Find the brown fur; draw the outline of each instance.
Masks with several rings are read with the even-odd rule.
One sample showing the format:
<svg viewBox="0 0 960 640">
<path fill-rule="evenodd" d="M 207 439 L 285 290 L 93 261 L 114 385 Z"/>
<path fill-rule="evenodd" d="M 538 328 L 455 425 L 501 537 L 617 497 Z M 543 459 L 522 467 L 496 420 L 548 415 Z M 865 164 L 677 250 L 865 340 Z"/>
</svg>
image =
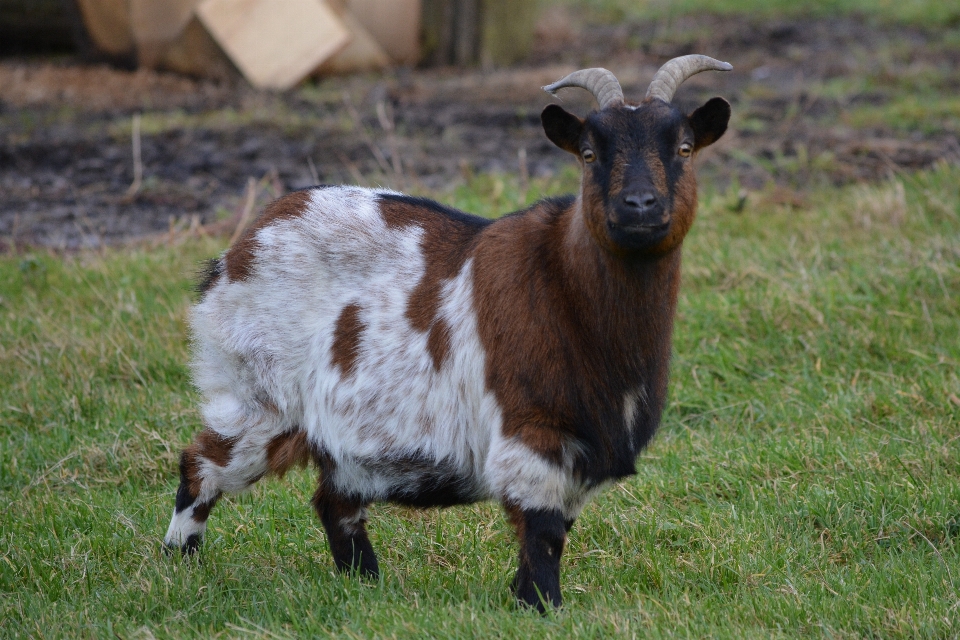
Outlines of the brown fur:
<svg viewBox="0 0 960 640">
<path fill-rule="evenodd" d="M 197 522 L 204 522 L 207 520 L 212 509 L 216 504 L 219 499 L 219 494 L 218 496 L 206 503 L 196 505 L 191 515 L 192 519 Z"/>
<path fill-rule="evenodd" d="M 360 307 L 356 304 L 350 304 L 343 309 L 336 323 L 334 333 L 334 339 L 331 351 L 332 364 L 339 367 L 344 378 L 348 378 L 353 375 L 359 353 L 360 341 L 361 334 L 366 330 L 366 325 L 359 319 Z"/>
<path fill-rule="evenodd" d="M 558 465 L 562 463 L 562 456 L 564 448 L 568 443 L 568 439 L 563 432 L 551 427 L 552 419 L 546 415 L 538 415 L 535 411 L 518 419 L 515 424 L 525 424 L 518 434 L 522 443 L 531 450 L 537 452 L 545 458 L 551 460 Z"/>
<path fill-rule="evenodd" d="M 205 429 L 198 434 L 195 442 L 199 455 L 219 466 L 224 467 L 228 465 L 232 456 L 232 450 L 238 439 L 222 436 L 211 429 Z"/>
<path fill-rule="evenodd" d="M 334 469 L 334 462 L 322 452 L 314 452 L 314 457 L 321 470 L 319 483 L 312 502 L 327 534 L 330 547 L 337 569 L 341 571 L 357 570 L 363 575 L 375 578 L 378 574 L 378 565 L 375 554 L 365 529 L 365 520 L 359 512 L 366 507 L 366 503 L 338 493 L 325 478 L 325 473 L 332 473 Z"/>
<path fill-rule="evenodd" d="M 256 235 L 260 230 L 278 221 L 297 217 L 303 214 L 310 199 L 309 189 L 289 194 L 269 204 L 264 211 L 230 248 L 225 255 L 225 271 L 230 281 L 243 281 L 250 277 L 258 246 Z"/>
<path fill-rule="evenodd" d="M 606 230 L 606 217 L 604 209 L 606 195 L 599 190 L 597 185 L 591 181 L 584 179 L 582 187 L 582 193 L 579 202 L 585 211 L 592 212 L 592 215 L 586 215 L 581 220 L 571 221 L 577 225 L 584 224 L 593 241 L 609 253 L 616 255 L 622 254 L 622 250 L 612 242 Z"/>
<path fill-rule="evenodd" d="M 477 247 L 474 284 L 480 337 L 487 354 L 486 384 L 495 394 L 504 414 L 504 436 L 518 436 L 540 455 L 559 462 L 568 444 L 593 446 L 599 459 L 628 461 L 632 471 L 633 455 L 624 456 L 619 444 L 602 422 L 605 416 L 622 416 L 622 394 L 645 385 L 659 412 L 666 389 L 671 331 L 679 282 L 680 250 L 660 259 L 624 260 L 597 245 L 580 218 L 579 202 L 575 202 L 559 215 L 553 215 L 545 208 L 520 217 L 504 219 L 484 233 Z"/>
<path fill-rule="evenodd" d="M 628 165 L 626 157 L 622 154 L 618 154 L 614 160 L 610 169 L 609 188 L 609 193 L 606 197 L 611 201 L 617 197 L 623 189 Z"/>
<path fill-rule="evenodd" d="M 193 443 L 184 450 L 185 473 L 190 483 L 189 488 L 191 495 L 198 496 L 202 482 L 200 474 L 200 461 L 201 457 L 221 467 L 226 467 L 231 460 L 233 448 L 238 440 L 234 438 L 227 438 L 210 429 L 204 429 L 198 434 Z"/>
<path fill-rule="evenodd" d="M 314 505 L 322 505 L 326 510 L 326 514 L 330 521 L 335 523 L 339 526 L 340 520 L 355 517 L 360 509 L 364 507 L 363 503 L 356 502 L 345 498 L 333 491 L 328 490 L 321 481 L 314 495 L 313 500 Z M 321 507 L 316 507 L 319 511 Z"/>
<path fill-rule="evenodd" d="M 200 475 L 200 461 L 196 449 L 196 443 L 185 449 L 181 457 L 183 474 L 188 483 L 188 490 L 190 495 L 195 499 L 199 494 L 202 483 Z"/>
<path fill-rule="evenodd" d="M 667 236 L 658 246 L 650 251 L 654 254 L 665 254 L 679 247 L 694 222 L 698 202 L 696 177 L 691 163 L 689 163 L 686 170 L 674 188 L 673 220 L 670 228 L 670 232 Z"/>
<path fill-rule="evenodd" d="M 723 134 L 729 115 L 729 104 L 717 98 L 698 110 L 693 125 L 669 105 L 644 104 L 639 125 L 624 110 L 605 111 L 584 121 L 551 104 L 541 115 L 546 133 L 560 147 L 579 155 L 583 132 L 595 134 L 610 162 L 585 165 L 580 196 L 548 200 L 491 224 L 425 200 L 382 192 L 378 197 L 381 214 L 388 229 L 419 228 L 424 272 L 406 301 L 405 317 L 424 336 L 434 368 L 440 371 L 451 350 L 451 329 L 439 316 L 442 288 L 471 260 L 477 332 L 484 351 L 484 386 L 495 398 L 502 415 L 501 436 L 556 464 L 573 493 L 542 509 L 503 504 L 520 542 L 520 561 L 513 588 L 520 601 L 540 608 L 560 605 L 560 558 L 580 501 L 604 483 L 634 473 L 637 455 L 656 431 L 665 404 L 672 331 L 680 279 L 681 244 L 695 217 L 696 187 L 692 164 L 670 155 L 666 130 L 688 138 L 691 128 L 709 142 Z M 429 451 L 391 456 L 395 442 L 359 461 L 373 473 L 402 468 L 412 480 L 387 495 L 364 495 L 363 485 L 337 489 L 335 462 L 322 450 L 312 449 L 304 432 L 292 431 L 272 438 L 265 450 L 269 472 L 280 475 L 313 457 L 321 471 L 313 504 L 325 528 L 337 569 L 377 577 L 378 563 L 365 528 L 365 508 L 370 497 L 417 506 L 450 506 L 485 497 L 484 485 L 455 465 L 434 459 Z M 250 277 L 254 267 L 257 231 L 277 221 L 301 215 L 309 202 L 307 192 L 274 202 L 225 257 L 222 265 L 231 281 Z M 235 442 L 205 430 L 182 456 L 182 484 L 177 496 L 178 513 L 191 504 L 198 493 L 201 457 L 226 466 Z M 365 327 L 357 303 L 343 309 L 335 325 L 331 359 L 345 377 L 354 375 Z M 374 424 L 360 424 L 361 436 L 389 440 Z M 206 519 L 217 497 L 195 508 L 195 518 Z M 436 429 L 425 411 L 414 420 L 425 432 Z M 185 552 L 197 547 L 197 534 L 185 541 Z M 623 194 L 642 196 L 646 204 L 622 198 Z M 651 187 L 658 199 L 649 200 Z"/>
<path fill-rule="evenodd" d="M 436 370 L 439 370 L 450 349 L 450 329 L 446 322 L 442 319 L 438 318 L 431 326 L 427 342 L 427 348 L 433 363 Z"/>
<path fill-rule="evenodd" d="M 503 506 L 509 523 L 513 528 L 518 539 L 522 541 L 525 537 L 525 520 L 522 509 L 516 505 L 509 503 L 505 503 Z M 523 549 L 521 545 L 521 553 L 523 553 Z"/>
<path fill-rule="evenodd" d="M 302 467 L 306 466 L 310 460 L 311 454 L 307 441 L 307 435 L 305 431 L 283 433 L 273 438 L 267 445 L 266 449 L 268 466 L 271 473 L 281 477 L 291 468 L 295 466 Z"/>
<path fill-rule="evenodd" d="M 456 276 L 469 255 L 464 246 L 471 242 L 475 234 L 473 228 L 467 228 L 433 211 L 404 202 L 384 201 L 381 205 L 381 213 L 389 229 L 395 229 L 413 225 L 421 227 L 424 231 L 421 246 L 425 261 L 425 273 L 409 297 L 406 316 L 413 328 L 422 332 L 429 332 L 427 344 L 435 369 L 439 370 L 450 349 L 449 328 L 438 316 L 442 283 Z"/>
<path fill-rule="evenodd" d="M 654 188 L 660 193 L 665 193 L 668 191 L 667 176 L 661 159 L 655 148 L 651 146 L 644 155 L 646 166 Z"/>
</svg>

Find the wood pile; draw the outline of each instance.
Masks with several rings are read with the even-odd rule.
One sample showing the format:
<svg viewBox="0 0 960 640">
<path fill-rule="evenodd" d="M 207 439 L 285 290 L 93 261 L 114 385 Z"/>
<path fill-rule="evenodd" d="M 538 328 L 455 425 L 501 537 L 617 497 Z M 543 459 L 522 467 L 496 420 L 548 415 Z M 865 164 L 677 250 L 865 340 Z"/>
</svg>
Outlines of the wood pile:
<svg viewBox="0 0 960 640">
<path fill-rule="evenodd" d="M 470 66 L 480 64 L 486 68 L 514 64 L 529 52 L 533 38 L 537 0 L 0 0 L 0 34 L 21 32 L 34 39 L 41 37 L 40 29 L 56 40 L 71 40 L 89 55 L 91 49 L 101 59 L 203 77 L 228 78 L 241 75 L 257 88 L 285 90 L 312 74 L 339 74 L 383 69 L 392 65 L 418 64 Z"/>
<path fill-rule="evenodd" d="M 284 91 L 313 73 L 344 73 L 381 69 L 394 64 L 410 64 L 418 61 L 421 0 L 189 0 L 77 0 L 88 33 L 98 49 L 112 55 L 134 54 L 142 67 L 175 71 L 192 75 L 219 78 L 242 74 L 254 87 Z"/>
</svg>

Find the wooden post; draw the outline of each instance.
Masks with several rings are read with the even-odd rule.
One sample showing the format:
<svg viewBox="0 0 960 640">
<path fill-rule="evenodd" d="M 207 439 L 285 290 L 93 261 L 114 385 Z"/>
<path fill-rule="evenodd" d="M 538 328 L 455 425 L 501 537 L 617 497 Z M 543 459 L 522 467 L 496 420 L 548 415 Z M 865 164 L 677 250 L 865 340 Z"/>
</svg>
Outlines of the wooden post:
<svg viewBox="0 0 960 640">
<path fill-rule="evenodd" d="M 422 23 L 423 62 L 428 65 L 453 65 L 464 66 L 480 64 L 486 67 L 510 65 L 517 62 L 528 54 L 532 45 L 537 8 L 537 0 L 423 0 Z"/>
<path fill-rule="evenodd" d="M 483 0 L 483 30 L 480 41 L 480 61 L 485 67 L 494 66 L 498 67 L 514 64 L 522 60 L 532 49 L 538 2 L 534 0 Z"/>
</svg>

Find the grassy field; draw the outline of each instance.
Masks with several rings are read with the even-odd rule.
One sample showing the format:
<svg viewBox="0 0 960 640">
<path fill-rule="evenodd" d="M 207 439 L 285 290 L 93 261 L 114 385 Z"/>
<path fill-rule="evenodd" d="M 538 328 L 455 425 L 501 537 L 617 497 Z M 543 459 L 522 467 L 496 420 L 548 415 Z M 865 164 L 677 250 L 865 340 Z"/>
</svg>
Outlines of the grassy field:
<svg viewBox="0 0 960 640">
<path fill-rule="evenodd" d="M 711 13 L 719 15 L 742 15 L 752 20 L 780 19 L 806 17 L 859 16 L 872 21 L 926 26 L 941 25 L 956 25 L 960 19 L 960 7 L 954 3 L 937 0 L 540 0 L 542 4 L 567 4 L 589 7 L 597 16 L 607 20 L 618 19 L 653 19 L 666 20 L 696 13 Z"/>
<path fill-rule="evenodd" d="M 224 239 L 180 236 L 154 246 L 60 255 L 36 251 L 0 257 L 0 638 L 376 637 L 690 637 L 959 638 L 960 634 L 960 165 L 944 163 L 923 173 L 897 173 L 882 182 L 835 188 L 827 178 L 787 199 L 773 187 L 748 193 L 702 185 L 700 217 L 687 240 L 669 400 L 661 431 L 639 461 L 637 476 L 607 490 L 588 506 L 572 531 L 561 574 L 566 606 L 545 618 L 515 607 L 507 587 L 515 569 L 516 544 L 497 505 L 418 511 L 382 505 L 371 510 L 371 538 L 380 555 L 382 580 L 374 585 L 335 574 L 324 534 L 308 503 L 316 479 L 312 469 L 261 482 L 252 492 L 222 500 L 211 517 L 206 545 L 197 560 L 168 557 L 160 550 L 176 492 L 178 453 L 201 427 L 188 374 L 187 312 L 199 263 L 223 250 Z M 937 25 L 954 38 L 960 11 L 949 2 L 848 0 L 781 2 L 714 0 L 589 0 L 598 16 L 667 19 L 701 8 L 721 13 L 752 11 L 752 17 L 865 14 L 883 21 Z M 952 71 L 945 69 L 865 78 L 863 86 L 901 96 L 889 102 L 852 107 L 842 117 L 850 125 L 960 131 L 959 102 L 941 89 Z M 423 194 L 492 218 L 534 198 L 575 190 L 577 177 L 570 171 L 522 188 L 514 175 L 478 175 L 453 191 Z M 830 86 L 823 92 L 862 93 L 862 87 Z"/>
<path fill-rule="evenodd" d="M 735 194 L 704 192 L 700 217 L 687 242 L 670 400 L 661 433 L 639 462 L 639 475 L 607 491 L 587 508 L 573 530 L 563 568 L 566 608 L 547 619 L 514 608 L 508 589 L 516 555 L 511 533 L 494 504 L 424 512 L 379 505 L 373 511 L 371 531 L 384 571 L 380 584 L 366 584 L 334 574 L 326 541 L 308 505 L 314 474 L 304 470 L 219 503 L 200 562 L 166 557 L 159 550 L 175 492 L 177 452 L 200 427 L 187 374 L 186 312 L 195 265 L 222 247 L 222 240 L 193 239 L 166 246 L 59 257 L 36 253 L 0 259 L 0 635 L 46 637 L 279 637 L 335 634 L 350 637 L 708 636 L 723 637 L 957 637 L 960 619 L 960 168 L 946 166 L 876 185 L 814 192 L 806 209 L 790 209 L 752 193 L 739 213 Z M 511 176 L 484 176 L 444 199 L 492 215 L 521 197 Z M 535 186 L 552 193 L 573 187 L 573 175 Z"/>
</svg>

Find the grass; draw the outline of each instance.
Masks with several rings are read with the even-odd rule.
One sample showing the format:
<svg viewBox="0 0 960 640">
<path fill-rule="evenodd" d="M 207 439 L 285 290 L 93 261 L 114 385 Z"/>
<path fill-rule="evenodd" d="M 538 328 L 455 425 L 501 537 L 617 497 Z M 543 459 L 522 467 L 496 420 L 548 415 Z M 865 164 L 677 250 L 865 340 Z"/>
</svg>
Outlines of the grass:
<svg viewBox="0 0 960 640">
<path fill-rule="evenodd" d="M 857 128 L 868 128 L 885 127 L 903 132 L 917 131 L 929 134 L 943 132 L 960 132 L 960 98 L 952 96 L 935 95 L 924 97 L 913 95 L 901 95 L 882 106 L 868 106 L 854 110 L 842 120 Z"/>
<path fill-rule="evenodd" d="M 315 480 L 309 470 L 260 484 L 250 493 L 221 501 L 199 561 L 164 557 L 159 545 L 172 508 L 178 451 L 200 427 L 187 370 L 186 314 L 197 263 L 223 248 L 218 240 L 191 240 L 177 246 L 58 256 L 40 253 L 0 257 L 0 580 L 0 635 L 7 637 L 402 637 L 665 637 L 956 637 L 960 624 L 960 219 L 960 167 L 945 165 L 875 185 L 813 191 L 802 210 L 768 203 L 763 193 L 750 194 L 741 213 L 730 211 L 737 195 L 704 190 L 700 217 L 688 239 L 675 343 L 670 403 L 659 435 L 638 463 L 638 475 L 606 491 L 587 508 L 573 530 L 563 566 L 564 610 L 545 619 L 513 607 L 507 586 L 516 561 L 513 537 L 495 504 L 426 512 L 378 505 L 372 513 L 372 539 L 381 556 L 382 581 L 370 585 L 334 573 L 326 541 L 307 504 Z M 523 188 L 512 176 L 480 176 L 442 199 L 493 216 L 539 193 L 569 190 L 576 178 L 567 174 Z"/>
<path fill-rule="evenodd" d="M 755 20 L 813 17 L 851 16 L 864 17 L 879 23 L 899 23 L 923 26 L 956 26 L 960 21 L 960 8 L 953 3 L 934 0 L 638 0 L 540 0 L 546 4 L 563 3 L 586 7 L 602 20 L 667 20 L 692 14 L 743 15 Z"/>
<path fill-rule="evenodd" d="M 423 512 L 382 505 L 374 507 L 370 531 L 384 571 L 381 583 L 368 584 L 334 573 L 325 538 L 307 503 L 315 481 L 312 471 L 296 472 L 218 504 L 199 561 L 165 557 L 159 549 L 173 503 L 178 453 L 201 427 L 187 371 L 187 312 L 195 269 L 223 248 L 221 239 L 192 239 L 172 246 L 59 256 L 42 253 L 0 256 L 0 618 L 0 637 L 532 637 L 959 637 L 960 612 L 960 166 L 943 164 L 929 171 L 838 189 L 817 181 L 790 207 L 775 192 L 702 189 L 700 217 L 687 241 L 669 399 L 661 432 L 638 462 L 638 475 L 604 492 L 587 508 L 573 530 L 563 564 L 564 610 L 545 619 L 514 607 L 508 589 L 517 551 L 511 533 L 495 504 Z M 960 128 L 957 100 L 941 92 L 957 75 L 948 64 L 920 61 L 892 42 L 862 77 L 827 81 L 818 92 L 844 106 L 824 113 L 824 123 L 935 134 Z M 958 10 L 950 2 L 694 0 L 590 0 L 605 18 L 670 20 L 693 12 L 750 13 L 754 18 L 868 14 L 878 22 L 947 26 L 933 42 L 947 52 L 956 49 Z M 492 218 L 537 196 L 574 190 L 577 176 L 568 172 L 523 184 L 511 175 L 477 175 L 452 192 L 428 195 Z M 254 124 L 300 131 L 315 120 L 265 104 L 252 109 L 146 115 L 143 130 L 157 133 L 182 127 L 230 128 Z M 770 173 L 829 174 L 830 156 L 770 159 Z M 762 131 L 786 118 L 764 119 L 742 107 L 737 126 Z M 308 86 L 305 98 L 318 104 L 341 99 Z M 110 132 L 126 139 L 127 120 Z"/>
</svg>

